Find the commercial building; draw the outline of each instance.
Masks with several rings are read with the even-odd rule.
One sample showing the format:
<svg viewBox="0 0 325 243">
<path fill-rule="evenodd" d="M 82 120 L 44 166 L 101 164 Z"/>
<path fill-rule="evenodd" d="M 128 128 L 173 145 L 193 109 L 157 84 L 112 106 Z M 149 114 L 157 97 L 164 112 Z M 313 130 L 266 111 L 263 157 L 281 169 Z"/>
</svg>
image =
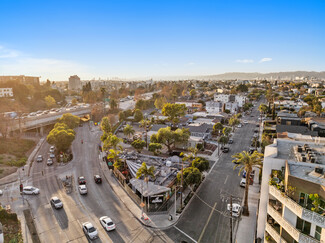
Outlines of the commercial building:
<svg viewBox="0 0 325 243">
<path fill-rule="evenodd" d="M 0 76 L 0 83 L 13 82 L 17 82 L 25 84 L 39 85 L 40 82 L 39 77 L 30 76 L 20 75 L 18 76 Z"/>
<path fill-rule="evenodd" d="M 264 242 L 301 242 L 316 243 L 325 241 L 325 179 L 324 175 L 325 169 L 325 138 L 306 136 L 299 134 L 295 134 L 287 133 L 287 137 L 275 139 L 274 143 L 266 147 L 264 157 L 260 199 L 257 226 L 257 238 L 264 239 Z"/>
<path fill-rule="evenodd" d="M 73 90 L 77 91 L 82 89 L 82 84 L 80 78 L 76 75 L 72 75 L 74 76 L 70 76 L 69 79 L 68 88 L 69 90 Z"/>
<path fill-rule="evenodd" d="M 0 97 L 13 97 L 13 92 L 12 88 L 0 88 Z"/>
</svg>

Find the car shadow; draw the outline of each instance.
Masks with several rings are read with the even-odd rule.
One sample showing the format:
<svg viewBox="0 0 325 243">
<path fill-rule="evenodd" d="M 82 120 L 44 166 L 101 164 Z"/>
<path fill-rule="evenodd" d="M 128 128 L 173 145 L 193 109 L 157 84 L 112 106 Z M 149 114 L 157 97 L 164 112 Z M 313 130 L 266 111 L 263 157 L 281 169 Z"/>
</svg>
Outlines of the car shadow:
<svg viewBox="0 0 325 243">
<path fill-rule="evenodd" d="M 52 208 L 54 211 L 54 215 L 58 223 L 61 228 L 61 229 L 65 229 L 68 228 L 69 224 L 68 218 L 64 208 L 59 209 L 55 209 L 53 206 Z"/>
<path fill-rule="evenodd" d="M 111 238 L 114 243 L 116 242 L 117 243 L 125 243 L 125 242 L 122 238 L 117 230 L 113 230 L 113 231 L 106 232 L 110 238 Z"/>
<path fill-rule="evenodd" d="M 95 243 L 93 242 L 98 243 L 104 242 L 99 238 L 92 240 L 88 237 L 86 237 L 88 241 L 88 242 Z"/>
</svg>

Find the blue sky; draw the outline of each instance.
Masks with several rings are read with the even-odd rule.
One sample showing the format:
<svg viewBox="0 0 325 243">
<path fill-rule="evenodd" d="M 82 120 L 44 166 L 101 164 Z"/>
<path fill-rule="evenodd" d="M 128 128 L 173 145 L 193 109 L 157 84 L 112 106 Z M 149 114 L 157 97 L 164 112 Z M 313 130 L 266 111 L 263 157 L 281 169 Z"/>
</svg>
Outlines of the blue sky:
<svg viewBox="0 0 325 243">
<path fill-rule="evenodd" d="M 325 17 L 325 1 L 241 1 L 211 1 L 145 0 L 88 1 L 76 0 L 52 1 L 0 0 L 0 75 L 16 75 L 20 74 L 41 76 L 43 80 L 67 80 L 70 75 L 78 74 L 82 79 L 119 77 L 128 78 L 185 75 L 205 75 L 229 72 L 264 72 L 306 70 L 325 71 Z"/>
</svg>

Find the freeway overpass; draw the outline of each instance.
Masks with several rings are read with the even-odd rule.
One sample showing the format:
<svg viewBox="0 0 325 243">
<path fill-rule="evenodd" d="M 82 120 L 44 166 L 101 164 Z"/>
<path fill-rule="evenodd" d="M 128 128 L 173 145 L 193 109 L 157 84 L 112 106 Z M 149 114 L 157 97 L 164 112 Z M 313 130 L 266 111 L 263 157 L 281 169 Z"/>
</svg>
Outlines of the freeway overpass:
<svg viewBox="0 0 325 243">
<path fill-rule="evenodd" d="M 70 113 L 74 115 L 82 117 L 83 116 L 90 113 L 92 108 L 88 107 L 82 107 L 74 110 L 67 110 L 57 113 L 48 114 L 39 116 L 32 117 L 21 119 L 16 119 L 15 118 L 14 123 L 11 127 L 10 131 L 18 131 L 16 130 L 25 131 L 40 128 L 40 132 L 42 136 L 43 133 L 43 129 L 45 126 L 53 124 L 57 122 L 57 121 L 63 114 Z"/>
</svg>

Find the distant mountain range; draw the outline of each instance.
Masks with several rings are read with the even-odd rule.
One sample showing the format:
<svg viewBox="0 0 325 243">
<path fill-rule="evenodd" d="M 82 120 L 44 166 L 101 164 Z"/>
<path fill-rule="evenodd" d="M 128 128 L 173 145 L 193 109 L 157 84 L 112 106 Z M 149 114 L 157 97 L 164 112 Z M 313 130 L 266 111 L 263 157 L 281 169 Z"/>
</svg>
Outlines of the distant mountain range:
<svg viewBox="0 0 325 243">
<path fill-rule="evenodd" d="M 241 80 L 264 79 L 282 79 L 293 80 L 297 78 L 297 77 L 302 78 L 302 77 L 309 78 L 321 79 L 325 80 L 325 71 L 320 72 L 310 71 L 293 71 L 289 72 L 281 72 L 263 73 L 253 72 L 255 73 L 234 72 L 212 75 L 206 75 L 188 76 L 182 75 L 184 76 L 168 76 L 152 77 L 153 80 L 194 80 L 192 79 L 201 80 L 233 80 L 237 79 Z M 144 80 L 148 80 L 152 78 L 141 78 Z M 141 79 L 134 79 L 137 80 L 141 80 Z"/>
</svg>

